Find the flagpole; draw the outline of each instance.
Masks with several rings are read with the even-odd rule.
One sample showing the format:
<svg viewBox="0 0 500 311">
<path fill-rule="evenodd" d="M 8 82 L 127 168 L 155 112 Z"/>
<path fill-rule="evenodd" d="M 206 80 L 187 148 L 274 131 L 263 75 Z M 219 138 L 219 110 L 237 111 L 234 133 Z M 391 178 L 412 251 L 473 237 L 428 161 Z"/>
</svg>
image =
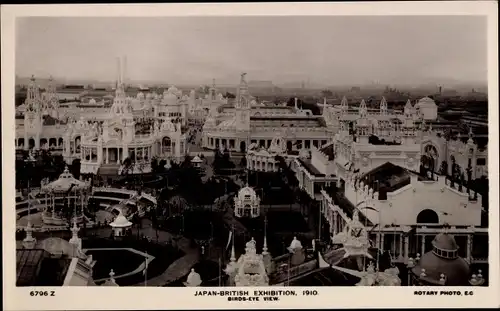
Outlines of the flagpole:
<svg viewBox="0 0 500 311">
<path fill-rule="evenodd" d="M 144 272 L 145 278 L 145 287 L 147 287 L 147 275 L 148 263 L 148 259 L 146 256 L 145 261 L 145 268 Z M 146 254 L 147 256 L 147 252 L 146 250 Z"/>
<path fill-rule="evenodd" d="M 219 256 L 219 287 L 223 286 L 220 284 L 222 283 L 221 276 L 222 278 L 221 272 L 222 266 L 221 262 L 221 258 Z"/>
</svg>

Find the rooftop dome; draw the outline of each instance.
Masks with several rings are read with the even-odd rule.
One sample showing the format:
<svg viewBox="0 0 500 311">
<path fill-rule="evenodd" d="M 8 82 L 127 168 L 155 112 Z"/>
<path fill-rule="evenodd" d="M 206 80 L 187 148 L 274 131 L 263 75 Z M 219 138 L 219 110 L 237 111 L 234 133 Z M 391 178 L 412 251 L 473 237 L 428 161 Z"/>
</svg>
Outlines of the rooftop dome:
<svg viewBox="0 0 500 311">
<path fill-rule="evenodd" d="M 453 236 L 446 233 L 439 233 L 434 239 L 432 243 L 434 247 L 433 250 L 424 254 L 418 263 L 412 270 L 415 275 L 420 276 L 423 272 L 425 273 L 421 277 L 422 280 L 432 284 L 439 284 L 440 279 L 444 277 L 445 281 L 445 285 L 452 286 L 465 286 L 469 284 L 469 264 L 462 258 L 458 256 L 458 246 Z"/>
<path fill-rule="evenodd" d="M 163 95 L 163 103 L 166 105 L 172 105 L 176 104 L 177 96 L 175 94 L 165 91 Z"/>
<path fill-rule="evenodd" d="M 423 97 L 425 98 L 420 99 L 416 105 L 414 106 L 417 107 L 427 107 L 432 106 L 430 107 L 435 107 L 436 105 L 434 100 L 428 97 Z"/>
<path fill-rule="evenodd" d="M 469 276 L 470 272 L 469 265 L 464 259 L 460 257 L 453 259 L 445 259 L 434 254 L 434 252 L 426 252 L 421 258 L 417 265 L 411 271 L 417 276 L 421 275 L 422 271 L 426 273 L 421 279 L 432 284 L 438 284 L 442 274 L 446 281 L 445 285 L 450 286 L 465 286 L 469 285 Z"/>
<path fill-rule="evenodd" d="M 255 190 L 248 186 L 247 186 L 243 188 L 238 192 L 238 197 L 241 198 L 243 198 L 247 196 L 250 196 L 250 198 L 254 198 L 256 197 L 256 193 Z"/>
<path fill-rule="evenodd" d="M 294 237 L 289 247 L 289 248 L 293 250 L 294 249 L 301 249 L 302 247 L 302 245 L 300 241 L 295 237 Z"/>
<path fill-rule="evenodd" d="M 447 251 L 457 251 L 459 247 L 458 246 L 454 238 L 450 235 L 446 233 L 441 233 L 436 236 L 432 242 L 432 245 L 436 248 Z"/>
<path fill-rule="evenodd" d="M 178 89 L 174 86 L 173 85 L 169 87 L 168 90 L 169 93 L 174 93 L 174 94 L 178 92 Z"/>
</svg>

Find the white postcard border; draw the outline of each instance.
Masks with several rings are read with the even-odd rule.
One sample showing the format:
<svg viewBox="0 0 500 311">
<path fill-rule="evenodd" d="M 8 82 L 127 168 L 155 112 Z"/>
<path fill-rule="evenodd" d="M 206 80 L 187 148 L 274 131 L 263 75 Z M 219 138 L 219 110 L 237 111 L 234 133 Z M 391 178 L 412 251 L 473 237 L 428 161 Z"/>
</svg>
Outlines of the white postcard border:
<svg viewBox="0 0 500 311">
<path fill-rule="evenodd" d="M 89 5 L 39 5 L 1 6 L 2 50 L 1 58 L 2 70 L 2 142 L 3 240 L 3 266 L 4 310 L 33 310 L 116 309 L 126 310 L 137 309 L 223 309 L 258 308 L 334 308 L 379 307 L 499 307 L 499 228 L 498 191 L 498 158 L 495 153 L 498 148 L 498 9 L 496 1 L 472 1 L 468 2 L 382 2 L 360 3 L 291 3 L 227 4 Z M 279 302 L 228 303 L 225 297 L 194 297 L 194 292 L 204 288 L 123 287 L 117 288 L 105 287 L 57 287 L 40 289 L 55 291 L 56 297 L 31 297 L 29 292 L 35 288 L 15 288 L 15 222 L 14 201 L 15 185 L 11 180 L 15 174 L 13 144 L 15 138 L 14 123 L 14 82 L 15 18 L 25 16 L 194 16 L 199 15 L 223 16 L 248 15 L 412 15 L 488 15 L 488 39 L 489 151 L 490 193 L 489 238 L 490 286 L 482 288 L 432 287 L 331 287 L 306 288 L 296 287 L 269 287 L 270 290 L 294 290 L 299 296 L 281 296 Z M 474 296 L 417 296 L 412 292 L 423 289 L 440 291 L 445 290 L 455 291 L 474 290 Z M 319 296 L 300 296 L 301 291 L 317 289 Z M 253 288 L 223 288 L 223 290 L 247 290 L 253 292 Z M 206 288 L 206 290 L 220 290 L 220 288 Z"/>
</svg>

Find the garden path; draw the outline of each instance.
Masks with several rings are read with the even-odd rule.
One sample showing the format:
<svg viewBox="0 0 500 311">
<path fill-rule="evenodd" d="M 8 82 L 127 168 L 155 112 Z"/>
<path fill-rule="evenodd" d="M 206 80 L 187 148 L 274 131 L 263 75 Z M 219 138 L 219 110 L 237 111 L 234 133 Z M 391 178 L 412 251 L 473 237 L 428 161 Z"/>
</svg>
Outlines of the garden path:
<svg viewBox="0 0 500 311">
<path fill-rule="evenodd" d="M 175 261 L 160 275 L 141 283 L 135 284 L 135 286 L 163 286 L 167 284 L 178 280 L 189 273 L 190 269 L 199 261 L 199 252 L 198 248 L 192 246 L 190 240 L 182 236 L 176 243 L 177 246 L 185 255 Z M 143 227 L 139 232 L 150 238 L 159 242 L 157 243 L 167 243 L 175 240 L 175 236 L 168 232 L 154 229 L 150 220 L 143 220 Z"/>
</svg>

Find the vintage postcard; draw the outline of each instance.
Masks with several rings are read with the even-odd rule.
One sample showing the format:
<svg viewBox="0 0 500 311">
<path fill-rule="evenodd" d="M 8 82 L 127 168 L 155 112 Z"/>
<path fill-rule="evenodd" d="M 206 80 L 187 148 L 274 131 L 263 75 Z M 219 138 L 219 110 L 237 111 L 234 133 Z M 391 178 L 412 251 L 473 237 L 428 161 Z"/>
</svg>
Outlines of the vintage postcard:
<svg viewBox="0 0 500 311">
<path fill-rule="evenodd" d="M 497 3 L 493 1 L 464 2 L 292 3 L 242 4 L 74 5 L 2 6 L 2 179 L 4 310 L 201 309 L 391 307 L 499 307 L 498 110 L 498 26 Z"/>
</svg>

